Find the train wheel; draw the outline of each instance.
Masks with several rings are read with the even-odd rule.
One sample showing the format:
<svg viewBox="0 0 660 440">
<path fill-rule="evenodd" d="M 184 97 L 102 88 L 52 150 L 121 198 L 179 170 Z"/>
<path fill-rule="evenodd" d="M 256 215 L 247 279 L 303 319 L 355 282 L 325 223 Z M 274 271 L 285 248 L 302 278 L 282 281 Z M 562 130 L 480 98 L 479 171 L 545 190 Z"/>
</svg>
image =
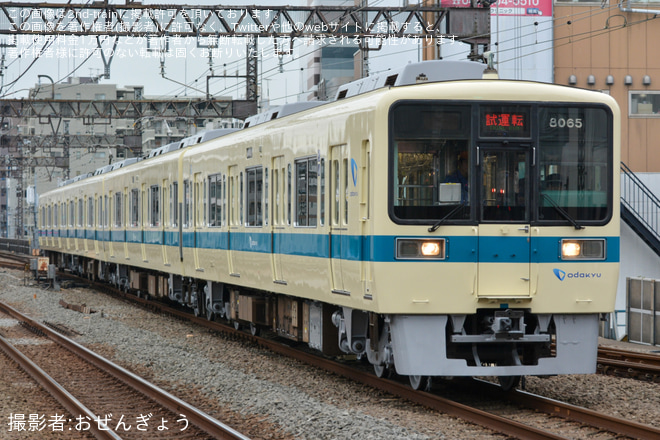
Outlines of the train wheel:
<svg viewBox="0 0 660 440">
<path fill-rule="evenodd" d="M 241 326 L 240 322 L 236 320 L 233 321 L 233 325 L 235 329 L 236 330 L 240 330 Z"/>
<path fill-rule="evenodd" d="M 409 375 L 409 380 L 411 387 L 415 390 L 430 391 L 431 387 L 431 379 L 429 376 Z"/>
<path fill-rule="evenodd" d="M 258 336 L 260 332 L 260 330 L 258 326 L 253 323 L 250 323 L 250 332 L 252 336 Z"/>
<path fill-rule="evenodd" d="M 499 376 L 498 379 L 500 386 L 504 391 L 508 391 L 515 388 L 520 384 L 521 376 Z"/>
<path fill-rule="evenodd" d="M 384 365 L 374 365 L 374 372 L 377 377 L 382 378 L 391 378 L 393 375 L 393 369 Z"/>
</svg>

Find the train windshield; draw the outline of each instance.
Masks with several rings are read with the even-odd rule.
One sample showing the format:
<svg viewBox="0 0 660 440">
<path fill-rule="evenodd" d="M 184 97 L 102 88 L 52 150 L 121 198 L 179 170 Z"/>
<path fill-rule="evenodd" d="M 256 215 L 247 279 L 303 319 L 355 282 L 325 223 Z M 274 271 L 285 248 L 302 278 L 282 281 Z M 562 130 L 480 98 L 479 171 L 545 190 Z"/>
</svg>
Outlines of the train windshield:
<svg viewBox="0 0 660 440">
<path fill-rule="evenodd" d="M 470 194 L 469 190 L 470 168 L 469 148 L 471 141 L 470 106 L 453 105 L 426 105 L 404 104 L 396 107 L 391 118 L 393 148 L 391 157 L 394 173 L 394 184 L 392 205 L 395 217 L 404 220 L 446 219 L 453 221 L 470 218 Z"/>
<path fill-rule="evenodd" d="M 469 104 L 414 102 L 399 102 L 390 110 L 390 216 L 395 222 L 426 224 L 444 223 L 509 222 L 552 225 L 581 224 L 602 224 L 609 220 L 612 210 L 613 147 L 611 112 L 604 106 L 553 104 L 473 103 Z"/>
</svg>

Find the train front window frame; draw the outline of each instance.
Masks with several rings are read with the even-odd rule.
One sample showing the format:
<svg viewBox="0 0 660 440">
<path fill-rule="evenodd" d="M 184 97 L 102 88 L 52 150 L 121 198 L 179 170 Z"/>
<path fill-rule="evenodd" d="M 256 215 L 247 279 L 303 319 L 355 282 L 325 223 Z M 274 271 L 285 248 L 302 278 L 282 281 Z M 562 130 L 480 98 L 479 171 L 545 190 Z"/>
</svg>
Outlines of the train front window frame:
<svg viewBox="0 0 660 440">
<path fill-rule="evenodd" d="M 613 209 L 613 113 L 605 104 L 594 103 L 473 101 L 469 102 L 407 100 L 394 103 L 389 111 L 389 216 L 397 224 L 431 224 L 526 223 L 545 226 L 566 226 L 576 222 L 587 225 L 605 225 L 611 220 Z M 483 187 L 487 179 L 482 178 L 486 172 L 483 155 L 485 151 L 506 153 L 515 150 L 521 154 L 516 168 L 511 168 L 518 178 L 525 178 L 525 191 L 519 190 L 516 206 L 531 204 L 517 215 L 497 216 L 483 215 L 489 194 Z M 514 115 L 523 127 L 509 133 L 499 126 L 492 128 L 485 127 L 486 115 L 493 120 L 503 117 L 507 124 Z M 550 181 L 563 174 L 564 195 L 549 189 Z M 464 158 L 470 166 L 464 179 L 455 179 L 453 174 Z M 462 190 L 454 183 L 461 182 Z M 512 180 L 510 188 L 517 188 Z"/>
</svg>

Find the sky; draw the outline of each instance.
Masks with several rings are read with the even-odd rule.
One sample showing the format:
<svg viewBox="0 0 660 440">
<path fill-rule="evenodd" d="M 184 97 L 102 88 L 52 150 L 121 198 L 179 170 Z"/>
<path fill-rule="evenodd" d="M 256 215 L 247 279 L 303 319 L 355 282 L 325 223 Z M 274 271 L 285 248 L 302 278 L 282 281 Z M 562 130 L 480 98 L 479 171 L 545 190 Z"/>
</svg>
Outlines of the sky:
<svg viewBox="0 0 660 440">
<path fill-rule="evenodd" d="M 218 48 L 210 60 L 205 49 L 197 47 L 196 39 L 184 38 L 170 44 L 170 51 L 162 58 L 159 52 L 146 50 L 146 44 L 139 41 L 121 38 L 118 43 L 116 54 L 110 64 L 110 78 L 101 80 L 101 84 L 116 84 L 120 86 L 144 85 L 145 95 L 155 98 L 167 96 L 192 97 L 204 96 L 206 92 L 206 76 L 212 73 L 216 75 L 244 75 L 246 66 L 245 57 L 245 40 L 239 38 Z M 16 48 L 3 49 L 4 61 L 3 75 L 0 79 L 0 98 L 26 98 L 29 89 L 39 82 L 38 75 L 48 74 L 56 82 L 66 82 L 67 76 L 98 76 L 104 72 L 104 64 L 99 52 L 93 50 L 96 46 L 96 38 L 84 37 L 70 37 L 56 41 L 50 47 L 50 55 L 36 58 L 31 52 L 44 46 L 44 41 L 21 40 Z M 258 46 L 260 57 L 258 66 L 262 97 L 267 97 L 273 106 L 296 101 L 302 96 L 301 76 L 302 57 L 308 49 L 302 41 L 296 40 L 291 54 L 278 57 L 275 53 L 272 39 L 259 39 Z M 422 59 L 419 48 L 412 44 L 399 45 L 386 45 L 379 51 L 369 51 L 369 71 L 376 73 Z M 209 91 L 214 96 L 228 96 L 234 99 L 245 99 L 245 86 L 244 79 L 228 78 L 215 78 L 210 81 Z M 224 0 L 221 5 L 294 6 L 307 5 L 307 1 L 246 1 Z M 456 47 L 446 47 L 445 56 L 461 59 L 465 59 L 464 46 L 456 42 Z M 370 0 L 368 6 L 402 6 L 403 0 Z M 162 0 L 157 1 L 145 0 L 141 4 L 182 4 L 182 2 Z M 218 1 L 192 0 L 191 5 L 217 5 Z M 354 0 L 337 0 L 332 4 L 353 6 Z M 108 50 L 112 47 L 112 40 L 108 40 L 101 46 Z M 408 0 L 412 5 L 420 0 Z M 125 3 L 112 1 L 115 5 Z M 93 53 L 88 59 L 87 53 Z M 44 79 L 46 85 L 51 83 Z"/>
</svg>

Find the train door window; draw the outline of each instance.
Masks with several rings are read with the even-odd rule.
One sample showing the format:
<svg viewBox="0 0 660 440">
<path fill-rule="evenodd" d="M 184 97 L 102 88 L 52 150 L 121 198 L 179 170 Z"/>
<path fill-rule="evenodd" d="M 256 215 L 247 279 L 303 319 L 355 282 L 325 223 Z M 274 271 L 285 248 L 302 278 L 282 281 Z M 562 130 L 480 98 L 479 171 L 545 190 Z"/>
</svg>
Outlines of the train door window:
<svg viewBox="0 0 660 440">
<path fill-rule="evenodd" d="M 246 202 L 247 206 L 247 226 L 263 226 L 263 208 L 262 204 L 263 192 L 263 167 L 256 167 L 246 170 L 247 188 L 247 198 Z"/>
<path fill-rule="evenodd" d="M 292 193 L 292 169 L 291 164 L 287 164 L 287 200 L 286 211 L 287 225 L 291 225 L 291 215 Z"/>
<path fill-rule="evenodd" d="M 77 226 L 82 228 L 84 220 L 83 214 L 84 216 L 84 203 L 82 198 L 78 199 L 78 209 Z"/>
<path fill-rule="evenodd" d="M 325 222 L 325 159 L 322 158 L 320 161 L 320 165 L 319 169 L 320 173 L 320 208 L 319 221 L 321 226 L 324 226 Z"/>
<path fill-rule="evenodd" d="M 122 194 L 121 192 L 117 192 L 114 196 L 114 202 L 115 220 L 114 225 L 118 228 L 122 226 Z"/>
<path fill-rule="evenodd" d="M 100 229 L 103 225 L 103 209 L 102 198 L 100 195 L 97 200 L 97 210 L 98 214 L 97 219 L 97 224 Z"/>
<path fill-rule="evenodd" d="M 222 176 L 221 193 L 220 191 L 221 197 L 221 201 L 220 206 L 221 210 L 220 214 L 219 223 L 220 226 L 227 224 L 227 208 L 228 210 L 227 201 L 227 177 L 224 173 Z"/>
<path fill-rule="evenodd" d="M 526 158 L 526 151 L 504 150 L 499 149 L 494 151 L 483 151 L 481 161 L 482 182 L 481 189 L 482 217 L 483 221 L 528 221 L 526 196 L 528 176 Z"/>
<path fill-rule="evenodd" d="M 170 226 L 174 227 L 178 226 L 179 219 L 178 218 L 178 182 L 173 182 L 169 188 L 170 193 L 169 196 L 169 208 Z"/>
<path fill-rule="evenodd" d="M 280 193 L 279 170 L 274 165 L 272 174 L 273 186 L 273 225 L 280 225 Z"/>
<path fill-rule="evenodd" d="M 340 190 L 341 186 L 340 173 L 340 164 L 339 160 L 332 159 L 332 182 L 334 186 L 332 193 L 334 198 L 333 203 L 334 212 L 332 216 L 334 225 L 339 225 L 340 219 Z"/>
<path fill-rule="evenodd" d="M 349 197 L 348 190 L 349 174 L 348 159 L 344 158 L 342 162 L 343 172 L 344 204 L 344 214 L 343 223 L 348 225 L 348 219 Z"/>
<path fill-rule="evenodd" d="M 264 211 L 263 209 L 264 216 L 264 224 L 267 226 L 269 222 L 269 172 L 268 168 L 264 168 Z"/>
<path fill-rule="evenodd" d="M 103 222 L 103 224 L 105 228 L 109 228 L 110 216 L 110 200 L 109 198 L 106 194 L 104 197 Z"/>
<path fill-rule="evenodd" d="M 68 223 L 69 227 L 73 227 L 75 223 L 75 211 L 74 202 L 70 200 L 68 203 L 69 207 L 69 221 Z"/>
<path fill-rule="evenodd" d="M 208 188 L 207 182 L 205 179 L 203 186 L 203 196 L 202 194 L 203 200 L 203 225 L 207 225 L 208 206 L 207 202 L 208 202 L 207 194 Z"/>
<path fill-rule="evenodd" d="M 58 205 L 56 202 L 53 206 L 53 226 L 57 227 L 59 223 L 58 210 Z"/>
<path fill-rule="evenodd" d="M 244 211 L 243 213 L 244 206 L 243 201 L 244 193 L 244 189 L 243 172 L 239 172 L 239 184 L 240 188 L 238 202 L 239 200 L 239 209 L 238 207 L 239 215 L 239 224 L 243 226 L 244 218 Z"/>
<path fill-rule="evenodd" d="M 191 225 L 191 218 L 192 214 L 191 210 L 192 206 L 191 183 L 190 180 L 184 180 L 184 189 L 183 218 L 182 220 L 184 228 L 189 228 Z"/>
<path fill-rule="evenodd" d="M 317 158 L 307 158 L 295 161 L 296 189 L 296 199 L 294 224 L 297 226 L 316 227 L 317 223 L 317 205 L 318 177 Z"/>
<path fill-rule="evenodd" d="M 94 226 L 94 200 L 93 196 L 88 198 L 87 207 L 87 226 L 91 228 Z"/>
<path fill-rule="evenodd" d="M 53 225 L 53 215 L 52 217 L 53 211 L 53 207 L 54 206 L 50 205 L 48 207 L 48 225 L 49 227 Z"/>
<path fill-rule="evenodd" d="M 160 188 L 157 184 L 150 187 L 149 206 L 149 225 L 153 227 L 160 226 Z"/>
<path fill-rule="evenodd" d="M 222 201 L 221 197 L 222 191 L 222 177 L 220 174 L 210 175 L 208 179 L 209 183 L 208 185 L 209 189 L 209 200 L 208 204 L 209 208 L 209 226 L 215 227 L 216 226 L 221 226 L 222 216 Z"/>
<path fill-rule="evenodd" d="M 135 227 L 139 226 L 139 215 L 140 211 L 139 206 L 139 189 L 136 188 L 131 190 L 130 213 L 130 222 L 131 226 Z"/>
</svg>

